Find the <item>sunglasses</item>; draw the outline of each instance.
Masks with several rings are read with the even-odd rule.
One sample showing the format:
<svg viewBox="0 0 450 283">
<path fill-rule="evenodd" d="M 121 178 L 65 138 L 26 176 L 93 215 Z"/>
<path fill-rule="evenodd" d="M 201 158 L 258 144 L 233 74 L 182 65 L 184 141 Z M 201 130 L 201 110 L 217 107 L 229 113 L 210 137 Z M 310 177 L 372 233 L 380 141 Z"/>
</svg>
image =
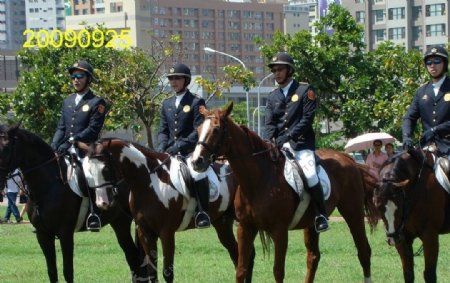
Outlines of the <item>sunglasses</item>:
<svg viewBox="0 0 450 283">
<path fill-rule="evenodd" d="M 81 73 L 77 74 L 73 74 L 70 76 L 72 80 L 79 79 L 79 80 L 85 77 L 86 77 L 86 75 Z"/>
<path fill-rule="evenodd" d="M 169 81 L 174 80 L 179 80 L 183 78 L 182 76 L 172 76 L 168 77 L 168 79 Z"/>
<path fill-rule="evenodd" d="M 440 58 L 436 58 L 428 60 L 424 63 L 428 66 L 432 65 L 432 64 L 436 65 L 441 64 L 443 60 Z"/>
</svg>

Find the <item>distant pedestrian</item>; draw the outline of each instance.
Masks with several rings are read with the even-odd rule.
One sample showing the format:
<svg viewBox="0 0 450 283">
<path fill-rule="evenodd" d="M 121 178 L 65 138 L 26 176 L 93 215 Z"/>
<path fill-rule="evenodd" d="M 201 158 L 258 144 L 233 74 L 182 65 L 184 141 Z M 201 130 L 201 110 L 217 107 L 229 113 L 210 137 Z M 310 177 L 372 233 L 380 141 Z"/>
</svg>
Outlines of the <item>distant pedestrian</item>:
<svg viewBox="0 0 450 283">
<path fill-rule="evenodd" d="M 387 143 L 386 145 L 385 143 L 384 149 L 385 147 L 385 151 L 388 157 L 389 158 L 394 155 L 394 147 L 392 143 Z"/>
<path fill-rule="evenodd" d="M 17 196 L 20 190 L 23 189 L 22 177 L 19 169 L 16 169 L 13 173 L 12 177 L 7 180 L 5 190 L 8 201 L 8 204 L 3 220 L 4 223 L 10 223 L 10 217 L 12 213 L 16 219 L 16 223 L 20 223 L 23 219 L 21 217 L 18 209 L 16 204 Z"/>
</svg>

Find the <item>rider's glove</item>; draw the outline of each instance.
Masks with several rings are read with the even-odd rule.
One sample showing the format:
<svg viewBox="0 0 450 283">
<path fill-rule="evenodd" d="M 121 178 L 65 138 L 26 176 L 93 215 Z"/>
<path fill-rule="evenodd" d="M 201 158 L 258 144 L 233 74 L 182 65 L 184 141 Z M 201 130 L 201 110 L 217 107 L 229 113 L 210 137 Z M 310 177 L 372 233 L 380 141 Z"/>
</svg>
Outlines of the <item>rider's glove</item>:
<svg viewBox="0 0 450 283">
<path fill-rule="evenodd" d="M 177 147 L 179 146 L 173 145 L 171 146 L 170 147 L 166 149 L 166 152 L 171 155 L 175 155 L 181 150 Z"/>
<path fill-rule="evenodd" d="M 275 142 L 277 147 L 280 148 L 284 145 L 282 144 L 284 144 L 290 140 L 290 135 L 289 137 L 286 133 L 286 135 L 281 135 L 276 138 L 276 142 Z"/>
<path fill-rule="evenodd" d="M 436 134 L 436 132 L 434 128 L 429 128 L 431 129 L 426 130 L 423 134 L 420 140 L 420 145 L 423 146 L 425 145 L 433 139 Z"/>
<path fill-rule="evenodd" d="M 403 149 L 406 150 L 412 150 L 414 149 L 414 145 L 412 139 L 410 138 L 404 138 L 403 141 Z"/>
</svg>

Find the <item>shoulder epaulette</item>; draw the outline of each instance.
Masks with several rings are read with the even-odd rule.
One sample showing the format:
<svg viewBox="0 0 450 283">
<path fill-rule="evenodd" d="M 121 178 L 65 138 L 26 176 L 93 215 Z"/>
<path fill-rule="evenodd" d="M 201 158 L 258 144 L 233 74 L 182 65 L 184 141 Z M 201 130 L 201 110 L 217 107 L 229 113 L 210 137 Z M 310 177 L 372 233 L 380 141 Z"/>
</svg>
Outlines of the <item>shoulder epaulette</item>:
<svg viewBox="0 0 450 283">
<path fill-rule="evenodd" d="M 307 85 L 310 83 L 306 82 L 299 82 L 300 85 Z"/>
</svg>

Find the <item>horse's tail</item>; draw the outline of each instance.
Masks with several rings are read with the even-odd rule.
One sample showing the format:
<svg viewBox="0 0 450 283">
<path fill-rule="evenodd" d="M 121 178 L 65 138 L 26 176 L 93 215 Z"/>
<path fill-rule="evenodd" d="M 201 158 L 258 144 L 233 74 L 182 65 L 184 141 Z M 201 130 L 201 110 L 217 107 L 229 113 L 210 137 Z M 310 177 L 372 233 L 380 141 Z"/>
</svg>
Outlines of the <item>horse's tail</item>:
<svg viewBox="0 0 450 283">
<path fill-rule="evenodd" d="M 265 258 L 266 252 L 269 256 L 270 252 L 270 249 L 272 244 L 272 240 L 270 236 L 267 232 L 260 230 L 259 231 L 260 240 L 261 242 L 263 251 L 263 255 Z"/>
<path fill-rule="evenodd" d="M 369 168 L 365 165 L 356 163 L 359 170 L 363 178 L 364 192 L 364 202 L 365 214 L 367 218 L 371 231 L 372 233 L 375 228 L 378 222 L 379 218 L 379 214 L 377 210 L 373 201 L 374 191 L 378 185 L 377 184 L 377 179 L 369 172 Z"/>
</svg>

